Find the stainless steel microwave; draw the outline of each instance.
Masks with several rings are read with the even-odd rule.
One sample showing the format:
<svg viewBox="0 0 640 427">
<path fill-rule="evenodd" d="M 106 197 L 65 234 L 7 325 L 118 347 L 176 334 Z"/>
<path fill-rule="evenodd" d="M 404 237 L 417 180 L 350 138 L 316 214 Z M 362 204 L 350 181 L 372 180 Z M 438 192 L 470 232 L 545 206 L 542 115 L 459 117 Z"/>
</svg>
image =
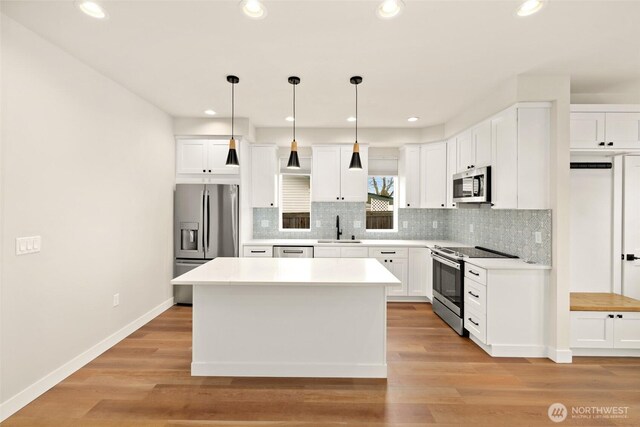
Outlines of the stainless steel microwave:
<svg viewBox="0 0 640 427">
<path fill-rule="evenodd" d="M 453 201 L 457 203 L 491 203 L 491 166 L 472 169 L 453 175 Z"/>
</svg>

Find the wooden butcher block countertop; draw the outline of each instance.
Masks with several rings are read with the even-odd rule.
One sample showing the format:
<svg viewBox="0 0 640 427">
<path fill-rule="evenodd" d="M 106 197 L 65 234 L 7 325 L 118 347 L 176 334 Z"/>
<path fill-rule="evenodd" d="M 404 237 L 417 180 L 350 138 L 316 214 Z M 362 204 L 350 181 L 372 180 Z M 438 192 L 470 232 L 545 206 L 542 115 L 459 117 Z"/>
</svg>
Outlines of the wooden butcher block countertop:
<svg viewBox="0 0 640 427">
<path fill-rule="evenodd" d="M 570 294 L 570 303 L 571 311 L 608 311 L 631 312 L 640 312 L 640 301 L 632 298 L 612 293 L 577 293 L 575 292 Z"/>
</svg>

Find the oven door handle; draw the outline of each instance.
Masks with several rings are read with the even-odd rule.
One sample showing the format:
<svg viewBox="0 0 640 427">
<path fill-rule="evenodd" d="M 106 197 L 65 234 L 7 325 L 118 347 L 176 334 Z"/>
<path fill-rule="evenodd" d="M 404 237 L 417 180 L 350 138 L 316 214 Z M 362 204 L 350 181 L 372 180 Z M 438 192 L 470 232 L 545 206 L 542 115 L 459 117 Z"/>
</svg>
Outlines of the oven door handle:
<svg viewBox="0 0 640 427">
<path fill-rule="evenodd" d="M 456 270 L 460 270 L 460 264 L 453 262 L 433 253 L 432 252 L 431 256 L 434 260 L 441 263 L 456 269 Z"/>
</svg>

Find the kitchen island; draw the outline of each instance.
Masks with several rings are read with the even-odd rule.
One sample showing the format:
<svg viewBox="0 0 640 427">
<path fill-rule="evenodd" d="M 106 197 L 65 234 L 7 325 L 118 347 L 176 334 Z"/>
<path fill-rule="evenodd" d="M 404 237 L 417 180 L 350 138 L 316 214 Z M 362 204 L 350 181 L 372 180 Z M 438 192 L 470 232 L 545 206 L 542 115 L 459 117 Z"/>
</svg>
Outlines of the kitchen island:
<svg viewBox="0 0 640 427">
<path fill-rule="evenodd" d="M 386 378 L 386 287 L 400 286 L 400 281 L 375 259 L 318 258 L 217 258 L 173 280 L 172 284 L 193 285 L 193 343 L 191 373 L 196 376 L 326 377 Z"/>
</svg>

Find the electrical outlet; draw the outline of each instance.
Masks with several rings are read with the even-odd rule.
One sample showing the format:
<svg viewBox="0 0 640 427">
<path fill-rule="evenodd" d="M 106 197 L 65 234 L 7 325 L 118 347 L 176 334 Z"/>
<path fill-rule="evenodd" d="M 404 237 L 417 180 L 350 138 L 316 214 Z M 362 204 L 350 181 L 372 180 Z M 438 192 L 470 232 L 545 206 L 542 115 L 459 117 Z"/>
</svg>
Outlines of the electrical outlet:
<svg viewBox="0 0 640 427">
<path fill-rule="evenodd" d="M 470 233 L 474 233 L 474 226 L 475 225 L 471 224 L 469 226 L 469 231 Z"/>
<path fill-rule="evenodd" d="M 408 221 L 403 221 L 402 224 L 403 229 L 407 229 L 408 227 Z"/>
<path fill-rule="evenodd" d="M 316 228 L 321 228 L 322 226 L 321 220 L 316 220 Z"/>
<path fill-rule="evenodd" d="M 41 236 L 32 236 L 26 237 L 16 238 L 16 255 L 22 255 L 40 252 L 41 248 Z"/>
<path fill-rule="evenodd" d="M 437 221 L 433 221 L 432 226 L 433 229 L 437 229 L 438 227 L 438 223 Z"/>
<path fill-rule="evenodd" d="M 117 307 L 118 306 L 120 302 L 120 298 L 119 293 L 117 293 L 113 295 L 113 307 Z"/>
<path fill-rule="evenodd" d="M 268 220 L 261 220 L 261 227 L 264 228 L 268 228 L 270 223 L 270 221 Z"/>
<path fill-rule="evenodd" d="M 355 221 L 353 222 L 353 226 L 356 230 L 357 229 L 361 228 L 361 221 Z"/>
<path fill-rule="evenodd" d="M 535 241 L 536 244 L 542 244 L 542 236 L 541 232 L 538 231 L 534 233 Z"/>
</svg>

